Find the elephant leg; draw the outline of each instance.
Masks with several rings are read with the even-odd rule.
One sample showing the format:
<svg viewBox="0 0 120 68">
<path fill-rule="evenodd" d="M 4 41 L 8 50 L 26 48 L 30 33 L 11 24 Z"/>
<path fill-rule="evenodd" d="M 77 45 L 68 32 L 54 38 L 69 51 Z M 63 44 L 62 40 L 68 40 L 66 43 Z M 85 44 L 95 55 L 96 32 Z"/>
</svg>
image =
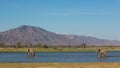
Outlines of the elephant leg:
<svg viewBox="0 0 120 68">
<path fill-rule="evenodd" d="M 100 58 L 102 57 L 102 54 L 100 53 L 99 52 L 97 57 Z"/>
<path fill-rule="evenodd" d="M 104 56 L 107 57 L 107 53 L 104 53 Z"/>
<path fill-rule="evenodd" d="M 31 52 L 31 57 L 34 57 L 35 56 L 35 52 Z"/>
<path fill-rule="evenodd" d="M 99 58 L 102 56 L 98 55 L 98 59 Z"/>
</svg>

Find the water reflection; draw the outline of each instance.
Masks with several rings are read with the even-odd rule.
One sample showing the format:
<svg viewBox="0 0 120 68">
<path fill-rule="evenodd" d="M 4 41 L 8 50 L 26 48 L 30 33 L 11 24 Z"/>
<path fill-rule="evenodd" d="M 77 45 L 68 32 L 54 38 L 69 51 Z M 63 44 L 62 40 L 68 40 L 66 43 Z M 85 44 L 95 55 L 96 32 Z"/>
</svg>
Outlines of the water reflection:
<svg viewBox="0 0 120 68">
<path fill-rule="evenodd" d="M 97 58 L 98 60 L 98 62 L 107 62 L 108 58 L 109 57 L 100 57 L 102 58 Z"/>
</svg>

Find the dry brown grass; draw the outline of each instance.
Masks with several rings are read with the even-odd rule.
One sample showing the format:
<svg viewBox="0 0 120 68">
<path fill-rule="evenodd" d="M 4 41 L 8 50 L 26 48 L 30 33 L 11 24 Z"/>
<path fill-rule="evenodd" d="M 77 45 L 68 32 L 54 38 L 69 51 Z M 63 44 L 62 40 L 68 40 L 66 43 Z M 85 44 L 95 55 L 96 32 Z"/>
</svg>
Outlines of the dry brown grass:
<svg viewBox="0 0 120 68">
<path fill-rule="evenodd" d="M 98 62 L 96 63 L 0 63 L 0 68 L 120 68 L 120 63 L 118 62 L 100 62 L 102 63 Z"/>
</svg>

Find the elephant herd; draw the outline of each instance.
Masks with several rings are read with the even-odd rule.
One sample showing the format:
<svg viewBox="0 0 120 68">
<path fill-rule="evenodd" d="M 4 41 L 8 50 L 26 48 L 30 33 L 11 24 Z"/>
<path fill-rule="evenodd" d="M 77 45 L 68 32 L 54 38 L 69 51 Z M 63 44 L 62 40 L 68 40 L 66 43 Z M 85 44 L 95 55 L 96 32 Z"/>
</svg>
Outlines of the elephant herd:
<svg viewBox="0 0 120 68">
<path fill-rule="evenodd" d="M 107 52 L 106 48 L 102 48 L 104 49 L 98 49 L 97 57 L 99 58 L 106 57 L 108 56 L 108 52 Z M 32 47 L 31 49 L 28 49 L 27 52 L 27 56 L 31 57 L 35 57 L 35 51 Z"/>
</svg>

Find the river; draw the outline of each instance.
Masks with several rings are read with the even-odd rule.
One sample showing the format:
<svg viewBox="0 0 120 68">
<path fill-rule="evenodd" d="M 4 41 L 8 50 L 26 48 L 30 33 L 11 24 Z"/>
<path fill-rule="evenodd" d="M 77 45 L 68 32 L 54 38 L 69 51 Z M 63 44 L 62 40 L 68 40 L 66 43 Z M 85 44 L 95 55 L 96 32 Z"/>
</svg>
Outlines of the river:
<svg viewBox="0 0 120 68">
<path fill-rule="evenodd" d="M 6 52 L 1 52 L 0 55 L 0 62 L 15 62 L 19 63 L 28 62 L 120 62 L 120 52 L 118 51 L 113 51 L 115 52 L 110 52 L 108 53 L 108 57 L 104 58 L 97 58 L 97 53 L 95 52 L 37 52 L 34 58 L 28 57 L 25 52 L 12 52 L 14 53 Z"/>
</svg>

